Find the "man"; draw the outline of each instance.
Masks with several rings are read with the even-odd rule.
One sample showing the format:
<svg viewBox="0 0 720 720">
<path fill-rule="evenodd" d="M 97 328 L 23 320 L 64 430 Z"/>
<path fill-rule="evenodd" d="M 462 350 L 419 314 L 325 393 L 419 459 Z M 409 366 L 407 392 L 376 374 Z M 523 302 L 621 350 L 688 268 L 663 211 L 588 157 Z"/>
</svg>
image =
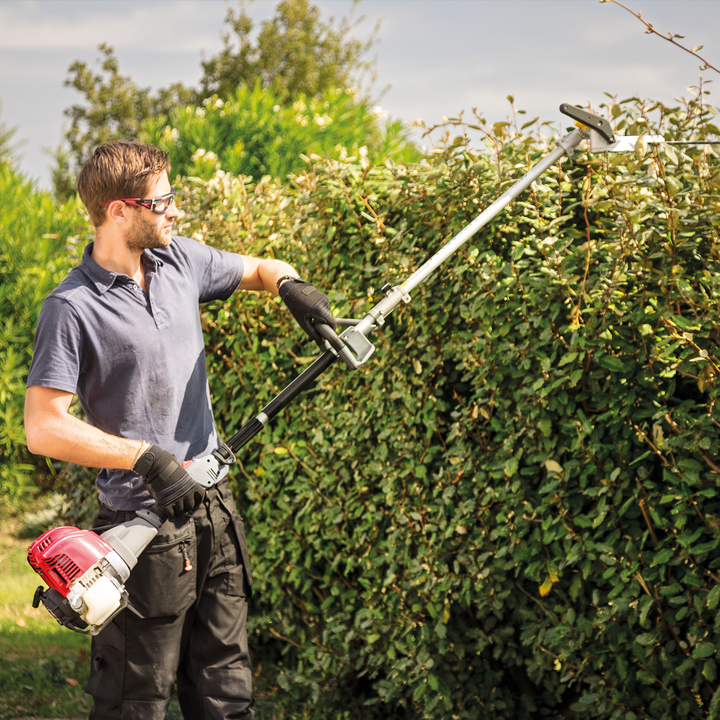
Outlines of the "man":
<svg viewBox="0 0 720 720">
<path fill-rule="evenodd" d="M 134 517 L 136 510 L 157 505 L 167 519 L 152 544 L 142 554 L 127 583 L 131 607 L 123 611 L 92 641 L 91 676 L 86 690 L 94 699 L 91 719 L 158 720 L 164 718 L 175 680 L 184 718 L 195 720 L 253 717 L 252 686 L 245 625 L 251 581 L 245 537 L 226 478 L 205 492 L 182 468 L 181 462 L 210 454 L 219 444 L 210 401 L 198 304 L 214 299 L 226 299 L 237 289 L 279 293 L 299 323 L 314 338 L 316 321 L 335 326 L 326 297 L 299 277 L 289 264 L 228 253 L 171 234 L 176 212 L 167 156 L 155 147 L 134 143 L 112 142 L 97 148 L 80 173 L 77 188 L 95 229 L 94 241 L 86 247 L 82 261 L 46 299 L 39 318 L 26 398 L 25 421 L 28 447 L 33 453 L 100 469 L 97 479 L 101 506 L 93 528 L 99 532 Z M 80 420 L 68 411 L 76 392 L 88 421 Z"/>
</svg>

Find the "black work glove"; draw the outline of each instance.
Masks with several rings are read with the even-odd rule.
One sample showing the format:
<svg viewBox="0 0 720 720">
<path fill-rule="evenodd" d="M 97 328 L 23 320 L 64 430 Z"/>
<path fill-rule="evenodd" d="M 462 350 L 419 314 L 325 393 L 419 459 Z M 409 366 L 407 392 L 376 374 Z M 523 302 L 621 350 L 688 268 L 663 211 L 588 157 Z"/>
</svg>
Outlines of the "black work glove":
<svg viewBox="0 0 720 720">
<path fill-rule="evenodd" d="M 177 459 L 172 455 L 154 444 L 137 459 L 132 469 L 142 476 L 145 483 L 160 509 L 170 520 L 193 510 L 202 502 L 205 496 L 205 491 L 185 470 Z"/>
<path fill-rule="evenodd" d="M 311 339 L 322 344 L 322 339 L 313 326 L 314 323 L 323 323 L 335 330 L 337 326 L 336 322 L 332 315 L 329 302 L 327 296 L 318 290 L 313 285 L 306 281 L 291 279 L 283 283 L 279 289 L 280 296 L 298 323 Z"/>
</svg>

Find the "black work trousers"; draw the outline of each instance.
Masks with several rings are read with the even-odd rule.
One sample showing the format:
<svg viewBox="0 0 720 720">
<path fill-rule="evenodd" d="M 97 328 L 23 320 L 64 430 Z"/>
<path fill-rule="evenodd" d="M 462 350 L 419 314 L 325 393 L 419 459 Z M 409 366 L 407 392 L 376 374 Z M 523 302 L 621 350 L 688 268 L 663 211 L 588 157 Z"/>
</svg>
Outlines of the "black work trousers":
<svg viewBox="0 0 720 720">
<path fill-rule="evenodd" d="M 205 502 L 191 514 L 164 523 L 155 539 L 141 555 L 126 584 L 132 608 L 123 609 L 92 642 L 91 675 L 86 690 L 94 700 L 89 720 L 164 720 L 176 679 L 181 710 L 186 720 L 250 720 L 254 717 L 251 673 L 246 632 L 247 604 L 251 589 L 248 554 L 242 522 L 237 513 L 227 480 L 208 490 Z M 99 533 L 136 516 L 134 512 L 116 511 L 102 505 L 92 529 Z"/>
</svg>

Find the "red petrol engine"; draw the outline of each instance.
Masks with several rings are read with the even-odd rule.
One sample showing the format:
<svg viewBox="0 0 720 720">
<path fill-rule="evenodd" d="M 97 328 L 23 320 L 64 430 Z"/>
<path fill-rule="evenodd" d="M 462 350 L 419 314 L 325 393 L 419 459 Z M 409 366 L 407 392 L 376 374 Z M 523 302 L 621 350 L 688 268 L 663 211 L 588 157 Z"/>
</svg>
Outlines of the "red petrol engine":
<svg viewBox="0 0 720 720">
<path fill-rule="evenodd" d="M 93 532 L 72 527 L 57 527 L 44 532 L 28 549 L 28 562 L 50 587 L 46 591 L 41 585 L 35 592 L 33 606 L 38 607 L 41 601 L 59 623 L 77 632 L 95 634 L 120 610 L 127 605 L 127 596 L 123 584 L 129 571 L 113 547 L 100 536 Z"/>
<path fill-rule="evenodd" d="M 72 527 L 59 527 L 48 530 L 29 546 L 28 553 L 28 562 L 50 587 L 56 590 L 66 597 L 69 593 L 71 584 L 80 577 L 90 568 L 114 549 L 98 535 L 93 532 Z"/>
</svg>

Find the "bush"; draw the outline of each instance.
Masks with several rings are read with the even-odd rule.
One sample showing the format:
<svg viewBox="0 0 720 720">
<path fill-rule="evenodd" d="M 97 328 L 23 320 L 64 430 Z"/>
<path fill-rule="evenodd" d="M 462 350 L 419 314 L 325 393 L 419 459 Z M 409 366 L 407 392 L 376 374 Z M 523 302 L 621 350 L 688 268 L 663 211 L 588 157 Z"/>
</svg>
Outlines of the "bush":
<svg viewBox="0 0 720 720">
<path fill-rule="evenodd" d="M 234 482 L 252 553 L 256 586 L 250 627 L 256 665 L 294 702 L 309 704 L 311 717 L 476 718 L 586 717 L 619 719 L 697 717 L 716 714 L 720 538 L 718 416 L 718 221 L 720 166 L 712 147 L 641 146 L 634 155 L 577 156 L 554 167 L 441 268 L 373 337 L 378 353 L 356 373 L 336 366 L 266 428 L 241 455 Z M 486 131 L 488 152 L 473 152 L 460 137 L 417 165 L 373 165 L 366 156 L 319 162 L 288 184 L 215 173 L 211 179 L 183 181 L 185 233 L 239 252 L 283 257 L 328 293 L 338 315 L 362 316 L 378 300 L 383 283 L 404 279 L 539 159 L 552 145 L 536 132 L 479 124 Z M 317 354 L 276 298 L 239 293 L 230 302 L 203 307 L 211 387 L 220 426 L 228 435 L 252 417 Z M 621 133 L 661 132 L 668 139 L 717 138 L 712 109 L 695 100 L 675 108 L 633 100 L 605 107 Z"/>
<path fill-rule="evenodd" d="M 238 87 L 234 96 L 226 100 L 214 96 L 204 101 L 203 106 L 188 105 L 178 108 L 167 116 L 161 115 L 143 122 L 141 140 L 157 145 L 169 154 L 174 175 L 195 176 L 209 180 L 218 168 L 230 173 L 253 176 L 256 181 L 266 175 L 283 178 L 289 173 L 301 171 L 307 164 L 302 155 L 338 156 L 362 152 L 377 160 L 389 157 L 399 161 L 420 160 L 419 153 L 407 139 L 408 133 L 399 121 L 388 121 L 383 129 L 379 123 L 379 117 L 365 102 L 357 100 L 353 93 L 337 90 L 312 98 L 301 95 L 293 102 L 285 101 L 270 88 L 262 89 L 259 84 L 252 90 L 245 86 Z"/>
<path fill-rule="evenodd" d="M 249 530 L 257 587 L 253 625 L 257 660 L 280 663 L 277 681 L 289 694 L 313 703 L 319 716 L 341 709 L 352 717 L 533 717 L 539 715 L 626 718 L 703 717 L 716 705 L 717 607 L 720 597 L 717 475 L 720 469 L 717 439 L 718 211 L 720 168 L 712 148 L 665 146 L 635 155 L 584 156 L 555 167 L 442 268 L 377 334 L 378 353 L 356 374 L 337 366 L 259 436 L 241 458 L 237 497 Z M 339 314 L 361 315 L 379 298 L 377 288 L 389 279 L 403 279 L 549 150 L 544 137 L 499 124 L 487 132 L 488 154 L 469 152 L 462 138 L 431 157 L 426 167 L 327 161 L 296 177 L 292 189 L 267 181 L 255 185 L 219 174 L 209 182 L 187 182 L 186 223 L 202 237 L 246 253 L 278 254 L 329 292 Z M 312 358 L 313 350 L 274 299 L 239 296 L 230 305 L 205 307 L 212 388 L 220 424 L 229 433 L 252 416 Z M 676 108 L 632 101 L 607 107 L 620 133 L 662 132 L 668 140 L 718 135 L 712 110 L 694 101 Z"/>
<path fill-rule="evenodd" d="M 72 257 L 83 223 L 78 206 L 74 201 L 62 206 L 58 205 L 48 193 L 40 191 L 16 169 L 10 160 L 0 161 L 0 410 L 2 421 L 0 425 L 0 502 L 16 505 L 28 494 L 36 490 L 34 474 L 47 475 L 48 469 L 44 461 L 29 454 L 26 447 L 23 420 L 25 384 L 32 353 L 33 334 L 42 302 L 72 264 Z"/>
</svg>

